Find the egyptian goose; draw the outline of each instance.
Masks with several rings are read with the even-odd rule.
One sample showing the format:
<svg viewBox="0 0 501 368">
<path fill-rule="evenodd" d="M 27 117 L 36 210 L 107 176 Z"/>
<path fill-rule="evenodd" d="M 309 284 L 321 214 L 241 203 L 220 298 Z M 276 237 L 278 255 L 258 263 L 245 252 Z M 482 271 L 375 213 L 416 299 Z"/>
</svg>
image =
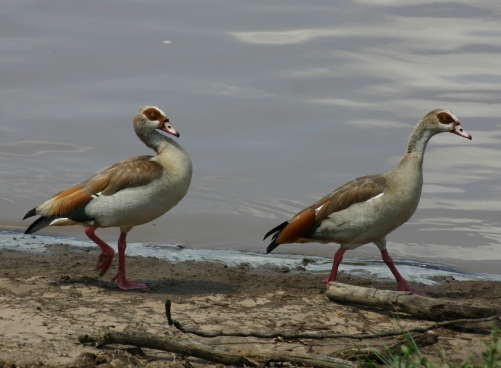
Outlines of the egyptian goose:
<svg viewBox="0 0 501 368">
<path fill-rule="evenodd" d="M 448 110 L 437 109 L 428 113 L 415 127 L 410 137 L 406 153 L 395 168 L 383 175 L 369 175 L 352 180 L 303 210 L 287 221 L 272 229 L 265 235 L 264 239 L 273 234 L 272 240 L 267 249 L 267 253 L 272 252 L 279 244 L 316 242 L 325 243 L 333 242 L 340 244 L 339 250 L 335 253 L 332 269 L 328 278 L 322 282 L 328 284 L 336 279 L 337 271 L 346 250 L 353 249 L 371 242 L 375 243 L 381 252 L 382 258 L 393 274 L 397 282 L 397 290 L 415 292 L 407 284 L 396 268 L 386 248 L 386 235 L 410 219 L 417 208 L 421 194 L 423 180 L 422 171 L 424 152 L 429 139 L 436 134 L 443 132 L 450 132 L 471 140 L 472 138 L 461 126 L 456 116 Z"/>
<path fill-rule="evenodd" d="M 120 227 L 120 233 L 118 241 L 118 271 L 112 280 L 117 281 L 120 288 L 125 290 L 149 288 L 146 284 L 128 281 L 126 277 L 125 264 L 126 234 L 135 226 L 144 224 L 157 218 L 175 206 L 187 193 L 192 178 L 192 164 L 190 158 L 180 145 L 172 139 L 162 134 L 158 130 L 179 137 L 179 133 L 172 127 L 166 115 L 160 108 L 153 106 L 145 106 L 138 111 L 134 119 L 134 130 L 141 141 L 156 152 L 157 156 L 137 156 L 113 164 L 102 169 L 88 179 L 63 190 L 26 214 L 24 219 L 36 215 L 41 216 L 26 229 L 25 234 L 31 234 L 47 226 L 65 226 L 78 224 L 85 226 L 85 234 L 102 249 L 97 265 L 100 276 L 104 275 L 111 265 L 115 251 L 94 233 L 97 228 L 112 227 Z"/>
</svg>

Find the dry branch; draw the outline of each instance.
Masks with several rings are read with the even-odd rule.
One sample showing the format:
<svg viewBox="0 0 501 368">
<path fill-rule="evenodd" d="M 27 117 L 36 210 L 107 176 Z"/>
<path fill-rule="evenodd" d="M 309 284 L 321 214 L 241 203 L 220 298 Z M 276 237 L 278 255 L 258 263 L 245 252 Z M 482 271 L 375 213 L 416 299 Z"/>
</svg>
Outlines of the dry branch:
<svg viewBox="0 0 501 368">
<path fill-rule="evenodd" d="M 310 339 L 328 339 L 343 338 L 356 339 L 360 340 L 403 335 L 409 333 L 422 333 L 443 327 L 452 326 L 473 326 L 477 327 L 486 323 L 499 323 L 499 317 L 496 315 L 484 318 L 472 319 L 461 319 L 439 322 L 420 327 L 408 329 L 403 328 L 372 333 L 356 334 L 343 334 L 328 332 L 305 332 L 289 333 L 273 331 L 258 332 L 256 331 L 245 331 L 227 332 L 220 330 L 209 332 L 193 328 L 184 327 L 181 323 L 172 319 L 171 314 L 171 300 L 165 301 L 165 308 L 168 324 L 173 326 L 184 333 L 188 333 L 202 337 L 206 337 L 210 338 L 222 336 L 247 337 L 266 338 L 281 338 L 285 340 Z"/>
<path fill-rule="evenodd" d="M 331 300 L 336 302 L 357 304 L 375 307 L 396 312 L 406 313 L 415 317 L 437 321 L 441 321 L 457 319 L 474 319 L 485 318 L 498 315 L 501 312 L 499 308 L 474 304 L 470 302 L 435 298 L 421 297 L 408 292 L 381 290 L 344 284 L 337 282 L 330 282 L 327 293 L 327 297 Z"/>
<path fill-rule="evenodd" d="M 323 368 L 327 367 L 344 368 L 351 368 L 356 366 L 353 363 L 336 358 L 312 354 L 304 353 L 288 352 L 284 354 L 273 352 L 263 352 L 245 356 L 227 349 L 214 347 L 189 339 L 181 339 L 178 337 L 161 337 L 146 333 L 134 333 L 130 334 L 114 331 L 110 331 L 100 336 L 95 336 L 83 335 L 79 336 L 79 343 L 96 343 L 97 347 L 113 344 L 129 345 L 144 348 L 148 348 L 175 353 L 186 356 L 190 356 L 200 358 L 208 361 L 231 365 L 246 366 L 257 366 L 261 364 L 267 364 L 271 362 L 288 362 L 313 367 Z"/>
</svg>

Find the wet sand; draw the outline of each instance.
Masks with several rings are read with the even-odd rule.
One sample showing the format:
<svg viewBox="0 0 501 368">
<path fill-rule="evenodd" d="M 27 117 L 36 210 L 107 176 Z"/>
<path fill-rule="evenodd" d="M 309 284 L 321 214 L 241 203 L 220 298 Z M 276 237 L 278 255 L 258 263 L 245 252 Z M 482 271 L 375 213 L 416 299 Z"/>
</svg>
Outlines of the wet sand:
<svg viewBox="0 0 501 368">
<path fill-rule="evenodd" d="M 338 304 L 327 300 L 325 286 L 320 282 L 327 275 L 274 267 L 254 269 L 247 264 L 231 267 L 213 262 L 188 262 L 173 264 L 153 258 L 131 257 L 127 258 L 128 276 L 132 281 L 144 281 L 150 284 L 151 290 L 126 292 L 119 290 L 116 284 L 110 281 L 116 270 L 116 262 L 104 278 L 99 278 L 94 270 L 98 252 L 95 248 L 73 248 L 63 244 L 47 246 L 47 251 L 38 254 L 8 250 L 0 250 L 0 364 L 14 364 L 18 366 L 90 366 L 108 363 L 112 366 L 184 367 L 187 359 L 194 367 L 213 364 L 193 358 L 187 358 L 148 349 L 129 349 L 123 346 L 114 346 L 101 349 L 78 343 L 78 336 L 82 334 L 98 334 L 108 330 L 149 332 L 161 336 L 189 337 L 207 344 L 241 351 L 301 351 L 339 357 L 339 352 L 356 344 L 365 346 L 365 341 L 342 339 L 281 341 L 272 339 L 230 337 L 202 338 L 191 335 L 185 336 L 166 322 L 164 304 L 167 299 L 171 299 L 173 317 L 185 326 L 196 327 L 206 331 L 222 330 L 229 331 L 252 330 L 256 331 L 366 333 L 428 325 L 430 321 L 419 321 L 404 315 L 395 316 L 388 312 L 372 308 Z M 424 355 L 434 360 L 440 361 L 442 349 L 455 362 L 463 361 L 473 354 L 479 354 L 483 349 L 482 341 L 489 338 L 489 328 L 470 331 L 442 328 L 434 331 L 439 335 L 438 343 L 421 349 Z M 501 301 L 501 283 L 486 281 L 469 282 L 449 280 L 432 286 L 416 284 L 411 286 L 435 297 L 474 301 L 488 305 L 499 305 Z M 341 272 L 339 281 L 350 284 L 394 290 L 394 281 L 355 278 Z M 396 338 L 381 338 L 377 343 L 392 343 Z"/>
</svg>

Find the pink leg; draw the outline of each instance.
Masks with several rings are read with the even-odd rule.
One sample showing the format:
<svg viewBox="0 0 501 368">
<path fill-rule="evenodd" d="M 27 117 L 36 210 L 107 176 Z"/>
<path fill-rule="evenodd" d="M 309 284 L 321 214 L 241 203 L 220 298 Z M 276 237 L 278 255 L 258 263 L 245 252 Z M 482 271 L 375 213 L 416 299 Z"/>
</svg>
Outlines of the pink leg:
<svg viewBox="0 0 501 368">
<path fill-rule="evenodd" d="M 137 283 L 126 280 L 125 263 L 126 236 L 128 234 L 125 232 L 121 232 L 118 242 L 118 270 L 117 274 L 113 277 L 112 281 L 117 281 L 120 288 L 124 290 L 141 289 L 148 289 L 148 286 L 144 283 Z"/>
<path fill-rule="evenodd" d="M 409 291 L 413 293 L 414 294 L 422 296 L 427 296 L 427 294 L 423 292 L 418 292 L 409 287 L 404 279 L 400 274 L 396 268 L 391 257 L 390 257 L 388 252 L 386 249 L 382 249 L 381 252 L 382 258 L 394 276 L 397 282 L 397 291 Z"/>
<path fill-rule="evenodd" d="M 113 260 L 114 254 L 114 250 L 107 244 L 94 234 L 95 230 L 99 227 L 95 226 L 86 226 L 85 231 L 86 235 L 99 246 L 103 250 L 99 256 L 98 261 L 96 268 L 99 272 L 99 276 L 103 276 L 109 268 Z"/>
<path fill-rule="evenodd" d="M 335 253 L 332 269 L 328 278 L 322 281 L 328 287 L 329 282 L 334 281 L 336 281 L 337 271 L 338 273 L 338 268 L 343 258 L 345 251 L 346 250 L 340 249 Z"/>
</svg>

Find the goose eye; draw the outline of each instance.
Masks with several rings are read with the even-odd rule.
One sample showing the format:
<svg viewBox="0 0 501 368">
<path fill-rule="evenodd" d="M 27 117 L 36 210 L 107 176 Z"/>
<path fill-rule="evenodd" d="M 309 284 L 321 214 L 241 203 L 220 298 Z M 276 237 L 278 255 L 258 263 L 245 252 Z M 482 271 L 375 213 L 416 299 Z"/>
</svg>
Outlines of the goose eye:
<svg viewBox="0 0 501 368">
<path fill-rule="evenodd" d="M 445 122 L 449 119 L 448 118 L 447 116 L 443 116 L 442 120 Z"/>
<path fill-rule="evenodd" d="M 156 117 L 156 113 L 155 112 L 151 112 L 150 115 L 153 119 L 154 118 Z"/>
</svg>

